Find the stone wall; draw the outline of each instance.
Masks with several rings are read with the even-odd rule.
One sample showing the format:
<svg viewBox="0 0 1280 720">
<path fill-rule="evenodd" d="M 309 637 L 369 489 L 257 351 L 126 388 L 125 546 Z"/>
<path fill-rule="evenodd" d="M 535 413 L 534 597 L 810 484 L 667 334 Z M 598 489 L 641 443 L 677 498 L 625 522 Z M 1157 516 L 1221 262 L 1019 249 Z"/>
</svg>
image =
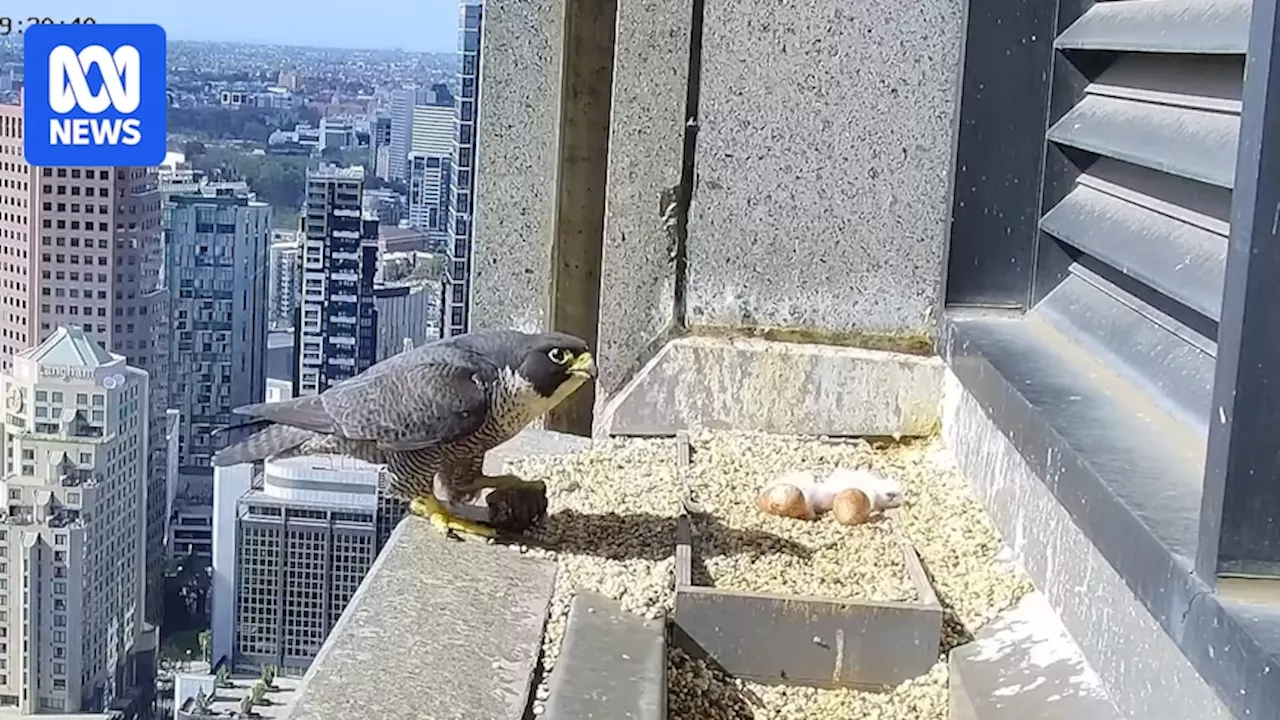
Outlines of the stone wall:
<svg viewBox="0 0 1280 720">
<path fill-rule="evenodd" d="M 888 338 L 923 341 L 931 335 L 941 293 L 963 32 L 962 0 L 932 0 L 906 5 L 878 0 L 850 5 L 842 0 L 781 4 L 767 0 L 618 0 L 613 20 L 612 74 L 600 72 L 598 55 L 574 52 L 576 36 L 598 31 L 602 19 L 582 0 L 538 4 L 517 0 L 486 9 L 480 108 L 472 327 L 581 330 L 581 317 L 557 319 L 554 308 L 592 303 L 599 319 L 591 332 L 601 363 L 596 415 L 671 338 L 700 329 L 718 334 L 743 328 L 798 331 L 804 340 L 879 347 Z M 608 131 L 584 138 L 583 117 L 608 122 Z M 576 111 L 608 102 L 609 118 Z M 602 210 L 600 233 L 585 232 Z"/>
</svg>

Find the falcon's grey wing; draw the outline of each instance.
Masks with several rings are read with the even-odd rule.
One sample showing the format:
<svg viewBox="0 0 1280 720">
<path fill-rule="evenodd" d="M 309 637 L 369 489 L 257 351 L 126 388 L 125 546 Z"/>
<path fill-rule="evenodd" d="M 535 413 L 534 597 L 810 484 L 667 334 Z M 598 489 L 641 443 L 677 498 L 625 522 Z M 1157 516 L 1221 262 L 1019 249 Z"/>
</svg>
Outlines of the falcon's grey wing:
<svg viewBox="0 0 1280 720">
<path fill-rule="evenodd" d="M 318 395 L 271 403 L 262 403 L 236 408 L 236 412 L 295 427 L 354 440 L 372 441 L 384 449 L 396 451 L 414 450 L 456 440 L 474 433 L 485 421 L 489 409 L 487 381 L 497 373 L 482 363 L 458 362 L 456 357 L 353 378 L 335 385 Z"/>
</svg>

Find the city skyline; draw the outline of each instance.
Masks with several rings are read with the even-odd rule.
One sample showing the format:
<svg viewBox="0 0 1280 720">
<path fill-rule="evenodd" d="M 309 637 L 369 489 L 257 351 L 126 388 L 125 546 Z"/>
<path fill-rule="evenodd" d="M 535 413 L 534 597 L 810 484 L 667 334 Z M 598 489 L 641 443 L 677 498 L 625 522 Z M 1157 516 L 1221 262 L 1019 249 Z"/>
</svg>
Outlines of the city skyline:
<svg viewBox="0 0 1280 720">
<path fill-rule="evenodd" d="M 84 0 L 54 0 L 43 2 L 27 1 L 6 13 L 15 19 L 36 16 L 68 21 L 76 18 L 93 17 L 98 23 L 157 23 L 165 28 L 170 40 L 282 45 L 355 50 L 396 50 L 443 53 L 456 52 L 458 3 L 451 0 L 434 0 L 391 6 L 369 6 L 355 14 L 343 12 L 345 5 L 338 0 L 317 0 L 307 6 L 308 13 L 299 13 L 296 6 L 254 2 L 250 0 L 228 0 L 215 4 L 176 4 L 155 0 L 121 0 L 105 10 L 103 4 Z"/>
<path fill-rule="evenodd" d="M 385 11 L 322 33 L 309 32 L 341 9 L 329 0 L 308 6 L 302 18 L 232 0 L 217 15 L 248 18 L 242 28 L 200 16 L 178 18 L 153 0 L 126 0 L 107 17 L 82 2 L 57 0 L 55 8 L 24 8 L 9 16 L 14 32 L 0 43 L 0 256 L 0 382 L 8 412 L 0 446 L 8 467 L 0 488 L 11 501 L 0 534 L 1 554 L 0 589 L 0 706 L 21 712 L 107 711 L 111 720 L 159 720 L 185 705 L 191 714 L 253 707 L 254 699 L 207 691 L 219 667 L 250 674 L 267 664 L 290 683 L 305 672 L 407 506 L 386 493 L 386 473 L 378 469 L 310 458 L 214 473 L 208 457 L 228 441 L 234 407 L 319 392 L 385 358 L 436 339 L 442 330 L 443 272 L 470 237 L 466 216 L 452 212 L 453 199 L 471 207 L 480 12 L 438 2 L 409 12 Z M 91 16 L 98 24 L 152 22 L 168 29 L 165 160 L 155 166 L 83 167 L 68 157 L 36 167 L 28 162 L 24 90 L 50 85 L 34 76 L 21 36 L 28 15 L 64 22 Z M 9 610 L 7 588 L 26 588 L 30 556 L 49 561 L 53 583 L 33 584 L 50 598 L 30 611 Z M 52 650 L 26 652 L 32 613 L 47 617 Z M 389 51 L 408 23 L 414 42 Z M 269 577 L 275 565 L 291 568 L 278 584 Z M 172 664 L 199 654 L 206 667 Z M 334 528 L 317 536 L 317 521 Z"/>
</svg>

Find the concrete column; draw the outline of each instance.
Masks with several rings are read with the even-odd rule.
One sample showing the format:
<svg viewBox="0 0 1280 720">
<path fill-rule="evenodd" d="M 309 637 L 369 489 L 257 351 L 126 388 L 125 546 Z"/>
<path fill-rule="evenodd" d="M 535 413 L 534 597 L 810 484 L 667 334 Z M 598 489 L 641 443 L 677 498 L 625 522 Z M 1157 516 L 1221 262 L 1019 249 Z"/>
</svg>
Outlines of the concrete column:
<svg viewBox="0 0 1280 720">
<path fill-rule="evenodd" d="M 595 345 L 598 309 L 616 5 L 614 1 L 564 0 L 545 2 L 517 0 L 485 6 L 478 129 L 478 159 L 472 288 L 473 328 L 509 327 L 529 331 L 550 329 L 573 333 Z M 593 396 L 586 388 L 547 417 L 546 428 L 589 435 Z"/>
<path fill-rule="evenodd" d="M 564 0 L 506 0 L 486 4 L 482 32 L 480 96 L 478 101 L 471 304 L 471 329 L 509 328 L 539 332 L 550 327 L 550 290 L 562 73 Z"/>
<path fill-rule="evenodd" d="M 694 12 L 701 12 L 701 0 L 668 0 L 619 0 L 604 238 L 598 345 L 602 369 L 597 388 L 598 405 L 621 388 L 668 340 L 679 322 L 677 274 L 682 249 L 687 192 L 685 173 L 687 136 L 695 131 L 687 122 L 696 98 L 696 77 L 690 80 Z"/>
</svg>

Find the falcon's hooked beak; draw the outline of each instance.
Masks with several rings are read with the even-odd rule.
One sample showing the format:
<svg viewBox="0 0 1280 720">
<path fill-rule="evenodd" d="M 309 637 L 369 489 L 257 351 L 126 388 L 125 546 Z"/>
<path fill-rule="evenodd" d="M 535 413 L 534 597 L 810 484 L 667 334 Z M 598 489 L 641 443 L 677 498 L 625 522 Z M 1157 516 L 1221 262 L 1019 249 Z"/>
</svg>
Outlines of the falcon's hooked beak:
<svg viewBox="0 0 1280 720">
<path fill-rule="evenodd" d="M 594 380 L 597 376 L 597 367 L 590 352 L 584 352 L 575 356 L 568 366 L 569 374 L 578 377 L 590 380 Z"/>
</svg>

